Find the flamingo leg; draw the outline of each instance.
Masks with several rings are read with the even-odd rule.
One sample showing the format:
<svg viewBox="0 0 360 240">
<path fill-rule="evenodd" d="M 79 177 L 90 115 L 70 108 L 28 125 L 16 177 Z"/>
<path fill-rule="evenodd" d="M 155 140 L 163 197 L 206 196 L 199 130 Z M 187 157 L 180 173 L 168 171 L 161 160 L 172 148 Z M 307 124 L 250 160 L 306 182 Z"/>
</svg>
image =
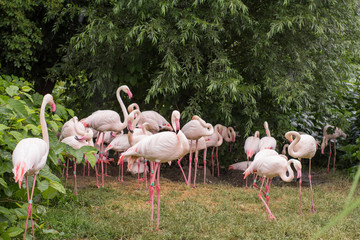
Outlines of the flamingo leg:
<svg viewBox="0 0 360 240">
<path fill-rule="evenodd" d="M 99 189 L 100 187 L 98 181 L 98 176 L 97 163 L 95 163 L 94 167 L 95 169 L 96 181 L 96 185 Z"/>
<path fill-rule="evenodd" d="M 76 197 L 77 195 L 77 188 L 76 173 L 76 169 L 77 161 L 75 157 L 74 159 L 74 172 L 73 170 L 74 178 L 74 193 Z"/>
<path fill-rule="evenodd" d="M 67 158 L 66 172 L 65 176 L 66 174 L 65 183 L 65 188 L 67 184 L 68 173 L 69 163 L 69 158 Z"/>
<path fill-rule="evenodd" d="M 101 139 L 102 139 L 100 144 L 101 144 L 100 152 L 99 156 L 101 160 L 101 169 L 102 173 L 101 171 L 102 175 L 101 173 L 102 179 L 102 187 L 104 187 L 104 168 L 103 163 L 104 165 L 103 156 L 103 141 L 105 133 L 100 133 L 104 135 L 103 136 Z"/>
<path fill-rule="evenodd" d="M 206 171 L 207 171 L 206 167 L 207 169 L 206 162 L 207 148 L 205 148 L 203 154 L 204 154 L 203 158 L 204 166 L 204 184 L 206 184 Z"/>
<path fill-rule="evenodd" d="M 264 184 L 265 178 L 264 176 L 262 180 L 262 186 L 261 184 L 260 190 L 258 194 L 258 196 L 264 204 L 268 213 L 269 213 L 270 219 L 276 219 L 274 215 L 272 214 L 270 209 L 265 201 L 262 197 L 261 192 L 262 194 L 262 188 Z"/>
<path fill-rule="evenodd" d="M 121 182 L 124 182 L 123 177 L 123 173 L 124 168 L 123 164 L 124 166 L 124 161 L 122 161 L 121 164 Z"/>
<path fill-rule="evenodd" d="M 216 153 L 217 165 L 218 173 L 218 177 L 220 177 L 219 166 L 218 153 L 218 147 L 216 147 Z"/>
<path fill-rule="evenodd" d="M 177 162 L 183 174 L 185 181 L 186 185 L 188 185 L 188 181 L 185 174 L 183 169 L 181 165 L 181 159 L 183 158 L 180 158 Z"/>
<path fill-rule="evenodd" d="M 335 173 L 335 169 L 336 155 L 336 139 L 334 139 L 334 158 L 333 169 L 333 173 Z"/>
<path fill-rule="evenodd" d="M 212 163 L 212 176 L 214 176 L 214 159 L 213 158 L 215 147 L 214 148 L 213 146 L 211 155 Z"/>
<path fill-rule="evenodd" d="M 119 163 L 119 168 L 118 181 L 122 180 L 121 179 L 120 175 L 121 177 L 121 166 Z M 120 154 L 119 156 L 119 160 L 120 160 L 121 156 Z"/>
<path fill-rule="evenodd" d="M 157 169 L 158 169 L 159 164 L 158 161 L 155 165 L 155 168 L 151 178 L 150 190 L 149 191 L 150 195 L 151 211 L 150 225 L 152 228 L 153 218 L 154 202 L 153 198 L 154 188 L 154 183 Z"/>
<path fill-rule="evenodd" d="M 247 156 L 247 169 L 249 165 L 249 156 Z M 248 188 L 248 178 L 246 178 L 246 184 L 245 188 Z"/>
<path fill-rule="evenodd" d="M 140 189 L 140 172 L 139 174 L 140 170 L 140 158 L 137 159 L 138 165 L 138 175 L 137 173 L 138 177 L 138 189 Z"/>
<path fill-rule="evenodd" d="M 299 179 L 300 179 L 299 182 L 299 193 L 300 207 L 300 215 L 304 214 L 303 213 L 302 211 L 302 207 L 301 192 L 302 178 L 300 175 Z M 301 169 L 297 169 L 298 172 L 299 170 L 301 175 L 301 173 L 302 170 Z M 299 177 L 299 174 L 298 175 Z"/>
<path fill-rule="evenodd" d="M 90 164 L 91 163 L 87 162 L 88 170 L 88 176 L 90 176 Z"/>
<path fill-rule="evenodd" d="M 28 198 L 28 203 L 27 216 L 25 229 L 24 236 L 24 240 L 26 237 L 27 227 L 28 225 L 29 215 L 31 220 L 32 231 L 33 239 L 35 239 L 34 234 L 34 227 L 32 215 L 32 205 L 33 201 L 32 200 L 35 186 L 36 180 L 36 178 L 37 174 L 34 174 L 34 177 L 32 189 L 31 196 L 29 197 L 28 179 L 26 175 L 27 194 Z"/>
<path fill-rule="evenodd" d="M 197 174 L 198 160 L 198 152 L 197 148 L 198 144 L 198 140 L 196 140 L 195 160 L 195 166 L 194 179 L 193 188 L 197 187 L 196 186 L 196 178 Z"/>
<path fill-rule="evenodd" d="M 156 187 L 157 193 L 157 201 L 158 199 L 157 208 L 157 223 L 156 230 L 159 230 L 159 226 L 160 212 L 160 185 L 159 181 L 160 173 L 161 163 L 157 163 L 159 164 L 157 176 L 157 183 Z"/>
<path fill-rule="evenodd" d="M 332 155 L 331 146 L 331 141 L 330 139 L 329 144 L 330 152 L 329 153 L 328 164 L 327 173 L 329 173 L 329 169 L 331 156 Z"/>
<path fill-rule="evenodd" d="M 149 189 L 148 188 L 147 183 L 147 161 L 148 160 L 144 159 L 144 163 L 145 161 L 144 166 L 144 172 L 143 177 L 145 180 L 145 190 Z"/>
<path fill-rule="evenodd" d="M 191 180 L 191 175 L 192 159 L 192 140 L 189 142 L 191 142 L 190 145 L 189 162 L 189 168 L 187 185 L 190 186 Z"/>
<path fill-rule="evenodd" d="M 309 160 L 309 178 L 310 188 L 311 194 L 312 206 L 311 210 L 314 214 L 316 211 L 314 204 L 313 197 L 313 193 L 311 179 L 311 157 Z"/>
</svg>

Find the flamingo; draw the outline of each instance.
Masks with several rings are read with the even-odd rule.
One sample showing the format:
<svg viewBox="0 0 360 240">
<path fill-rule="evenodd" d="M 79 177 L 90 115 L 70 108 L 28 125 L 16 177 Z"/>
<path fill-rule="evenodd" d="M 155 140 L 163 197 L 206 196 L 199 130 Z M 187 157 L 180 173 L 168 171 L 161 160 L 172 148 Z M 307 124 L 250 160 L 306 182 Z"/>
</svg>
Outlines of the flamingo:
<svg viewBox="0 0 360 240">
<path fill-rule="evenodd" d="M 191 175 L 192 155 L 192 141 L 195 140 L 196 142 L 195 153 L 197 150 L 198 141 L 201 137 L 205 136 L 209 136 L 212 135 L 214 131 L 213 126 L 209 123 L 207 123 L 197 115 L 194 115 L 190 121 L 183 126 L 182 131 L 187 138 L 187 139 L 191 140 L 190 146 L 189 161 L 189 168 L 188 179 L 184 181 L 186 181 L 188 186 L 190 186 L 191 180 Z M 196 154 L 195 157 L 195 176 L 197 171 L 197 166 L 198 160 Z M 178 164 L 182 170 L 182 168 L 180 164 L 181 159 L 178 160 Z"/>
<path fill-rule="evenodd" d="M 173 130 L 170 123 L 160 114 L 158 112 L 151 110 L 147 110 L 149 111 L 142 111 L 141 114 L 140 119 L 138 122 L 139 126 L 146 122 L 149 124 L 149 131 L 154 132 L 152 133 L 158 132 L 162 130 L 166 130 L 171 131 Z M 133 103 L 128 106 L 128 110 L 129 114 L 134 110 L 138 110 L 140 111 L 139 105 L 135 103 Z"/>
<path fill-rule="evenodd" d="M 150 189 L 151 207 L 151 215 L 150 226 L 152 226 L 153 220 L 153 207 L 154 209 L 153 196 L 154 188 L 153 188 L 155 179 L 157 176 L 157 183 L 156 185 L 158 205 L 157 212 L 157 222 L 156 229 L 159 229 L 160 205 L 160 186 L 159 182 L 160 170 L 160 163 L 167 162 L 181 158 L 189 152 L 190 148 L 188 140 L 184 134 L 180 129 L 180 111 L 174 110 L 171 117 L 172 126 L 175 132 L 169 132 L 167 131 L 158 133 L 143 139 L 123 153 L 121 155 L 119 162 L 126 156 L 129 156 L 128 163 L 128 168 L 131 169 L 132 164 L 135 158 L 143 157 L 149 161 L 155 162 L 154 173 L 151 179 Z"/>
<path fill-rule="evenodd" d="M 135 145 L 136 143 L 149 136 L 153 134 L 149 131 L 150 129 L 150 124 L 147 122 L 142 123 L 141 128 L 136 128 L 136 126 L 141 118 L 142 113 L 137 109 L 136 109 L 129 114 L 127 127 L 129 132 L 128 133 L 128 140 L 131 146 Z M 145 184 L 147 190 L 147 178 L 146 171 L 143 171 L 144 175 L 143 178 L 145 178 Z M 143 180 L 144 179 L 140 179 L 140 171 L 138 171 L 138 188 L 140 188 L 140 186 L 139 182 Z M 148 160 L 144 159 L 145 163 L 144 164 L 144 168 L 147 168 L 147 161 Z M 141 163 L 140 159 L 138 159 L 138 169 L 140 169 L 140 165 Z M 151 174 L 150 177 L 151 179 Z"/>
<path fill-rule="evenodd" d="M 75 149 L 79 149 L 83 146 L 92 146 L 94 145 L 92 141 L 92 139 L 93 133 L 91 129 L 87 129 L 85 133 L 85 136 L 81 137 L 75 136 L 71 136 L 64 138 L 61 142 L 66 144 L 70 146 Z M 74 158 L 74 182 L 74 194 L 77 195 L 77 189 L 76 172 L 77 160 L 78 159 Z M 66 176 L 68 176 L 67 170 L 66 170 Z"/>
<path fill-rule="evenodd" d="M 208 136 L 205 137 L 206 143 L 206 147 L 213 147 L 212 152 L 212 171 L 214 174 L 214 166 L 213 153 L 215 148 L 218 149 L 218 147 L 222 145 L 223 141 L 223 138 L 222 133 L 224 128 L 225 128 L 224 126 L 220 124 L 216 124 L 214 127 L 214 132 L 212 135 Z M 204 182 L 205 184 L 206 172 L 206 158 L 204 158 Z M 218 172 L 219 174 L 219 169 L 218 158 L 217 159 Z M 218 152 L 218 150 L 217 149 L 216 152 L 216 156 Z"/>
<path fill-rule="evenodd" d="M 119 135 L 111 141 L 107 147 L 106 146 L 105 152 L 108 152 L 109 150 L 113 150 L 116 152 L 120 153 L 125 151 L 130 148 L 130 144 L 128 140 L 128 135 L 126 134 L 122 134 L 124 135 Z M 123 160 L 121 163 L 121 172 L 120 170 L 120 166 L 118 163 L 119 167 L 119 172 L 118 181 L 124 182 L 123 181 Z M 120 156 L 119 157 L 120 159 Z"/>
<path fill-rule="evenodd" d="M 301 134 L 301 136 L 298 132 L 294 131 L 290 131 L 285 134 L 285 138 L 290 141 L 291 144 L 289 145 L 288 150 L 289 155 L 295 158 L 297 158 L 301 161 L 302 158 L 308 158 L 309 160 L 309 182 L 310 186 L 311 196 L 312 205 L 311 210 L 313 213 L 316 212 L 314 203 L 313 198 L 313 193 L 311 179 L 311 160 L 315 155 L 317 147 L 317 143 L 315 139 L 311 136 L 307 134 Z M 300 188 L 301 190 L 301 186 L 302 180 L 300 177 L 300 183 L 299 181 Z M 293 136 L 295 136 L 295 140 L 293 140 Z M 301 209 L 300 214 L 302 214 L 302 210 Z"/>
<path fill-rule="evenodd" d="M 290 166 L 292 162 L 297 171 L 299 177 L 301 177 L 301 169 L 302 167 L 300 161 L 295 159 L 291 159 L 287 162 L 287 157 L 283 155 L 272 155 L 259 158 L 255 159 L 251 164 L 245 171 L 244 174 L 245 174 L 244 179 L 250 174 L 256 172 L 256 174 L 262 177 L 262 184 L 258 195 L 261 200 L 264 204 L 266 208 L 267 212 L 267 217 L 270 217 L 270 219 L 276 219 L 272 213 L 269 207 L 269 194 L 271 182 L 273 177 L 278 176 L 285 182 L 291 182 L 294 177 L 294 173 Z M 265 202 L 261 195 L 262 189 L 265 179 L 267 179 L 266 186 L 265 185 L 266 191 L 266 197 L 267 201 Z M 287 171 L 290 174 L 287 177 Z"/>
<path fill-rule="evenodd" d="M 236 133 L 233 127 L 228 127 L 226 128 L 225 126 L 226 130 L 224 131 L 222 131 L 222 135 L 225 142 L 230 142 L 234 143 L 236 139 Z M 230 153 L 231 151 L 231 144 L 230 146 Z"/>
<path fill-rule="evenodd" d="M 253 161 L 241 161 L 243 162 L 238 162 L 231 165 L 230 165 L 228 169 L 231 170 L 236 170 L 245 171 L 252 162 Z"/>
<path fill-rule="evenodd" d="M 327 145 L 328 145 L 328 141 L 330 140 L 329 149 L 330 147 L 329 155 L 327 171 L 327 173 L 329 173 L 329 169 L 331 156 L 332 152 L 331 151 L 331 140 L 333 140 L 334 144 L 334 157 L 333 172 L 335 172 L 336 153 L 336 140 L 338 137 L 342 137 L 346 138 L 347 136 L 342 130 L 337 127 L 335 128 L 334 126 L 328 124 L 324 127 L 323 132 L 323 140 L 321 146 L 321 153 L 324 154 L 324 150 Z M 332 129 L 333 131 L 333 133 L 328 133 L 328 129 Z"/>
<path fill-rule="evenodd" d="M 288 154 L 287 153 L 286 149 L 289 147 L 289 144 L 286 144 L 283 146 L 282 153 L 284 155 Z"/>
<path fill-rule="evenodd" d="M 263 149 L 276 149 L 276 142 L 275 138 L 271 137 L 271 136 L 267 121 L 265 121 L 264 124 L 264 126 L 266 133 L 267 136 L 261 138 L 259 144 L 259 150 L 261 151 Z"/>
<path fill-rule="evenodd" d="M 75 136 L 75 135 L 79 136 L 83 136 L 85 133 L 86 129 L 84 125 L 79 121 L 77 116 L 75 116 L 71 118 L 71 119 L 64 123 L 64 124 L 62 127 L 62 129 L 60 134 L 59 141 L 60 141 L 65 138 L 71 136 Z"/>
<path fill-rule="evenodd" d="M 99 132 L 98 143 L 101 144 L 101 149 L 99 155 L 100 159 L 103 159 L 103 139 L 104 137 L 103 132 L 108 131 L 121 132 L 125 127 L 126 129 L 128 113 L 126 108 L 120 96 L 120 91 L 123 91 L 127 93 L 130 100 L 132 98 L 132 94 L 130 90 L 127 85 L 122 85 L 117 89 L 116 94 L 117 99 L 120 105 L 123 112 L 124 117 L 124 121 L 122 123 L 118 113 L 114 111 L 110 110 L 99 110 L 93 113 L 87 118 L 81 120 L 83 124 L 87 127 L 93 128 Z M 101 161 L 102 175 L 102 187 L 104 187 L 104 174 L 103 161 Z"/>
<path fill-rule="evenodd" d="M 245 140 L 244 149 L 247 156 L 247 161 L 249 164 L 249 159 L 251 159 L 253 155 L 255 155 L 259 150 L 260 136 L 259 131 L 256 131 L 254 135 L 249 137 Z M 247 183 L 247 177 L 246 180 L 246 188 L 248 188 Z M 248 164 L 247 167 L 249 166 Z"/>
<path fill-rule="evenodd" d="M 32 211 L 33 195 L 36 181 L 36 177 L 40 170 L 45 166 L 50 147 L 48 131 L 46 122 L 45 117 L 45 109 L 46 105 L 50 105 L 53 113 L 55 112 L 56 108 L 52 95 L 46 94 L 43 98 L 42 104 L 40 110 L 40 122 L 42 133 L 42 139 L 38 138 L 26 138 L 21 140 L 16 146 L 13 152 L 12 157 L 13 168 L 12 171 L 14 174 L 15 182 L 18 182 L 20 188 L 25 175 L 26 183 L 28 202 L 27 215 L 24 236 L 24 240 L 26 237 L 26 235 L 29 217 L 30 215 L 31 222 L 33 239 L 35 239 L 34 234 L 34 228 L 32 215 Z M 32 176 L 30 175 L 34 175 L 34 177 L 31 195 L 29 195 L 28 176 Z"/>
</svg>

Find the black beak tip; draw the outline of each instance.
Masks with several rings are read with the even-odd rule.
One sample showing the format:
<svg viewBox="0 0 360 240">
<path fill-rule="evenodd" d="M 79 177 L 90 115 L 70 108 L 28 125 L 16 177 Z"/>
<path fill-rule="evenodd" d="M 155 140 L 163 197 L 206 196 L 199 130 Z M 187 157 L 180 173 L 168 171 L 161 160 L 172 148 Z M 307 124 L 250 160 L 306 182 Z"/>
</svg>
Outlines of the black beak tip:
<svg viewBox="0 0 360 240">
<path fill-rule="evenodd" d="M 52 111 L 52 115 L 55 115 L 55 111 Z"/>
<path fill-rule="evenodd" d="M 176 132 L 177 135 L 179 131 L 179 130 L 174 131 Z"/>
</svg>

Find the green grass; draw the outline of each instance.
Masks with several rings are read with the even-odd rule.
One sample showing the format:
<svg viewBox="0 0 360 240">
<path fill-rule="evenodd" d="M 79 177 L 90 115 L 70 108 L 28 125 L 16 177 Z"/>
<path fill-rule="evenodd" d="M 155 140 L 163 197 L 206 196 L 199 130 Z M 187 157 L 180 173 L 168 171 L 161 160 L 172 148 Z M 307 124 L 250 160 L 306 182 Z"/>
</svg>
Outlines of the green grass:
<svg viewBox="0 0 360 240">
<path fill-rule="evenodd" d="M 266 221 L 265 208 L 258 196 L 258 190 L 235 187 L 225 183 L 221 184 L 199 184 L 196 189 L 189 188 L 182 182 L 172 182 L 165 178 L 160 178 L 161 195 L 160 231 L 156 231 L 154 227 L 150 229 L 150 206 L 147 202 L 149 196 L 142 185 L 142 190 L 137 190 L 137 179 L 128 176 L 123 183 L 118 183 L 114 177 L 107 179 L 105 188 L 96 189 L 94 177 L 79 177 L 83 187 L 79 189 L 77 201 L 70 197 L 54 206 L 48 206 L 45 214 L 40 215 L 46 229 L 55 229 L 60 234 L 52 235 L 47 235 L 38 231 L 35 235 L 40 239 L 310 239 L 342 211 L 351 186 L 350 180 L 340 173 L 326 175 L 322 173 L 323 183 L 313 186 L 315 204 L 317 213 L 313 214 L 310 210 L 311 203 L 309 187 L 303 186 L 303 215 L 299 216 L 299 203 L 298 188 L 292 184 L 281 184 L 271 187 L 270 196 L 270 208 L 277 220 Z M 355 208 L 352 212 L 320 236 L 323 239 L 360 239 L 360 233 L 359 208 Z M 356 190 L 353 199 L 360 196 Z M 155 203 L 154 215 L 156 224 L 156 205 Z M 156 203 L 156 190 L 153 197 Z"/>
</svg>

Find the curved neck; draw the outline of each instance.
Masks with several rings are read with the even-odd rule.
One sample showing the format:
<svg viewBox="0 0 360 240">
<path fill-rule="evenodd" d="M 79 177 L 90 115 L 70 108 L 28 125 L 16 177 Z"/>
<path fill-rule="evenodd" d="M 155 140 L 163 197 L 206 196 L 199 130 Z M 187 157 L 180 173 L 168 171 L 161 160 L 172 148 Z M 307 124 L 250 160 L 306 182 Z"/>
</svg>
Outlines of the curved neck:
<svg viewBox="0 0 360 240">
<path fill-rule="evenodd" d="M 286 182 L 288 182 L 292 181 L 294 177 L 294 173 L 290 165 L 294 160 L 292 159 L 288 161 L 287 162 L 287 172 L 289 172 L 289 176 L 286 175 L 286 171 L 280 173 L 279 175 L 282 180 Z"/>
<path fill-rule="evenodd" d="M 49 139 L 48 131 L 46 122 L 45 117 L 45 111 L 46 105 L 51 101 L 47 96 L 49 95 L 45 95 L 43 99 L 40 111 L 40 123 L 42 132 L 42 136 L 43 140 L 47 143 L 48 150 L 50 148 Z"/>
<path fill-rule="evenodd" d="M 265 120 L 264 125 L 264 126 L 266 133 L 266 134 L 269 138 L 271 136 L 270 131 L 268 125 L 268 124 Z"/>
<path fill-rule="evenodd" d="M 122 86 L 118 88 L 116 92 L 116 96 L 119 103 L 123 112 L 124 119 L 121 123 L 122 127 L 124 124 L 124 128 L 125 128 L 127 123 L 128 113 L 126 108 L 120 96 L 120 91 L 123 90 L 123 91 L 128 88 L 124 86 Z M 130 98 L 130 95 L 129 96 Z"/>
<path fill-rule="evenodd" d="M 217 124 L 214 128 L 218 138 L 218 140 L 216 144 L 218 146 L 220 146 L 222 144 L 223 140 L 223 138 L 221 134 L 220 134 L 222 126 L 223 125 Z"/>
<path fill-rule="evenodd" d="M 289 155 L 290 155 L 295 158 L 299 158 L 300 156 L 301 155 L 294 151 L 294 149 L 295 145 L 299 142 L 301 137 L 299 133 L 294 131 L 293 131 L 286 133 L 285 137 L 290 141 L 290 140 L 294 134 L 295 138 L 295 141 L 294 139 L 288 147 L 288 149 Z"/>
<path fill-rule="evenodd" d="M 254 135 L 254 137 L 259 138 L 260 138 L 260 134 L 259 131 L 256 131 Z"/>
<path fill-rule="evenodd" d="M 209 135 L 211 135 L 213 133 L 214 129 L 212 125 L 208 123 L 207 123 L 202 119 L 198 116 L 196 115 L 194 116 L 193 116 L 192 120 L 197 120 L 199 121 L 201 126 L 208 129 L 209 131 Z"/>
</svg>

